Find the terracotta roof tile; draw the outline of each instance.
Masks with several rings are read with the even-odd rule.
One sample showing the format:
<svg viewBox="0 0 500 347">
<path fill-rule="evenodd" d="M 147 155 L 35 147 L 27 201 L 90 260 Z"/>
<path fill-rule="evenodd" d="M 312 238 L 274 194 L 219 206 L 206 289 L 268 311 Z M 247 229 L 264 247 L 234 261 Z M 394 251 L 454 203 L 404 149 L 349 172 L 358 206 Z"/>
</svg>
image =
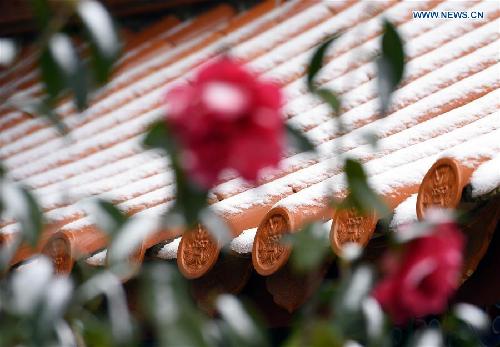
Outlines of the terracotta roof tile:
<svg viewBox="0 0 500 347">
<path fill-rule="evenodd" d="M 228 24 L 225 28 L 221 29 L 221 32 L 226 35 L 231 33 L 244 26 L 249 25 L 253 26 L 262 21 L 267 21 L 267 26 L 263 25 L 258 29 L 260 32 L 270 28 L 270 26 L 274 25 L 276 22 L 272 20 L 267 20 L 263 18 L 277 6 L 276 1 L 272 0 L 266 0 L 261 3 L 246 11 L 230 19 Z"/>
<path fill-rule="evenodd" d="M 41 243 L 34 249 L 23 247 L 12 263 L 17 263 L 42 250 L 51 256 L 62 272 L 70 270 L 74 259 L 91 256 L 86 262 L 96 265 L 105 265 L 107 240 L 80 203 L 86 196 L 108 197 L 128 214 L 146 217 L 157 216 L 171 207 L 175 198 L 173 178 L 164 159 L 156 152 L 143 150 L 139 142 L 146 127 L 164 113 L 163 96 L 166 90 L 194 75 L 203 62 L 229 47 L 233 56 L 246 60 L 251 68 L 283 84 L 287 102 L 284 109 L 288 123 L 304 131 L 317 146 L 318 155 L 290 152 L 278 169 L 266 171 L 257 188 L 229 174 L 211 193 L 210 200 L 214 210 L 230 225 L 234 238 L 228 247 L 239 254 L 252 252 L 253 264 L 258 272 L 267 275 L 279 270 L 287 262 L 289 250 L 275 242 L 282 234 L 295 231 L 308 220 L 330 221 L 332 248 L 339 253 L 344 242 L 352 240 L 367 244 L 378 217 L 365 218 L 336 213 L 326 205 L 331 196 L 342 200 L 346 194 L 345 180 L 341 168 L 342 160 L 334 151 L 358 158 L 366 165 L 371 184 L 385 199 L 394 211 L 393 226 L 417 219 L 416 208 L 426 187 L 426 173 L 439 158 L 447 157 L 464 170 L 457 191 L 470 184 L 473 196 L 483 196 L 498 189 L 499 123 L 499 8 L 490 2 L 404 2 L 382 1 L 367 4 L 351 1 L 289 1 L 279 5 L 269 0 L 238 16 L 229 6 L 221 6 L 196 19 L 181 24 L 171 17 L 134 35 L 109 86 L 98 95 L 84 115 L 78 115 L 68 101 L 57 106 L 70 129 L 73 142 L 69 144 L 41 119 L 31 119 L 14 110 L 0 109 L 0 157 L 14 179 L 30 185 L 41 200 L 50 222 Z M 378 53 L 382 18 L 388 18 L 396 24 L 406 43 L 407 75 L 395 95 L 388 117 L 380 119 L 378 113 L 376 70 L 373 58 Z M 208 238 L 201 226 L 197 233 L 180 237 L 180 230 L 165 230 L 138 235 L 141 239 L 133 261 L 141 262 L 147 249 L 155 246 L 155 256 L 165 259 L 177 259 L 182 272 L 189 278 L 202 276 L 215 265 L 221 245 L 208 242 L 210 256 L 201 263 L 189 258 L 190 237 Z M 328 107 L 307 93 L 304 81 L 305 70 L 315 46 L 329 34 L 345 31 L 326 56 L 326 66 L 318 77 L 320 84 L 338 91 L 342 98 L 343 123 L 348 132 L 341 131 L 330 116 Z M 26 59 L 0 76 L 1 85 L 11 84 L 18 94 L 35 95 L 41 90 L 27 52 Z M 441 20 L 411 20 L 412 10 L 463 9 L 486 12 L 488 17 L 485 21 Z M 2 220 L 0 242 L 9 243 L 19 227 L 14 220 Z M 371 129 L 380 138 L 378 151 L 372 150 L 365 135 Z M 68 196 L 61 195 L 61 189 L 68 191 Z"/>
<path fill-rule="evenodd" d="M 172 15 L 168 15 L 168 16 L 157 21 L 151 25 L 143 29 L 138 33 L 130 33 L 130 37 L 125 43 L 125 50 L 128 51 L 138 46 L 146 44 L 147 45 L 151 44 L 151 42 L 161 37 L 163 33 L 168 31 L 182 22 L 179 19 Z"/>
</svg>

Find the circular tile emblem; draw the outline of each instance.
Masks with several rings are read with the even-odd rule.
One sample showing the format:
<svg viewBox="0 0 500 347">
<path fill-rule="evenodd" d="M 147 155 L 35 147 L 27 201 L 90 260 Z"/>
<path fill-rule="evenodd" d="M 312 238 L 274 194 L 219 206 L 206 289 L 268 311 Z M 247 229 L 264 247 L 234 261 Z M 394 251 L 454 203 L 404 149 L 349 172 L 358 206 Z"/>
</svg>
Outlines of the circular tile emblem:
<svg viewBox="0 0 500 347">
<path fill-rule="evenodd" d="M 259 226 L 255 238 L 252 253 L 252 260 L 254 267 L 259 274 L 264 275 L 269 275 L 275 272 L 283 266 L 287 261 L 291 252 L 291 247 L 283 244 L 282 239 L 284 234 L 290 233 L 290 228 L 286 218 L 282 213 L 276 212 L 275 213 L 269 214 Z"/>
<path fill-rule="evenodd" d="M 364 247 L 369 241 L 375 229 L 377 221 L 375 213 L 366 216 L 358 214 L 357 211 L 351 209 L 343 210 L 334 211 L 332 226 L 330 232 L 330 240 L 332 249 L 337 255 L 341 255 L 343 245 L 347 243 L 356 243 Z"/>
<path fill-rule="evenodd" d="M 455 160 L 448 158 L 442 158 L 435 163 L 429 170 L 424 177 L 420 186 L 417 198 L 417 204 L 416 209 L 417 215 L 420 220 L 424 218 L 426 210 L 433 207 L 438 208 L 454 208 L 459 204 L 461 197 L 462 190 L 461 179 L 462 181 L 459 165 Z"/>
<path fill-rule="evenodd" d="M 54 267 L 55 273 L 60 274 L 68 274 L 71 272 L 73 265 L 73 261 L 71 258 L 71 253 L 70 246 L 69 242 L 65 239 L 61 237 L 57 237 L 48 241 L 43 250 L 43 254 L 47 255 L 52 260 Z"/>
<path fill-rule="evenodd" d="M 207 230 L 200 225 L 197 229 L 185 233 L 182 237 L 178 248 L 177 259 L 178 266 L 182 274 L 187 278 L 192 279 L 200 277 L 209 271 L 216 262 L 219 254 L 219 246 Z"/>
</svg>

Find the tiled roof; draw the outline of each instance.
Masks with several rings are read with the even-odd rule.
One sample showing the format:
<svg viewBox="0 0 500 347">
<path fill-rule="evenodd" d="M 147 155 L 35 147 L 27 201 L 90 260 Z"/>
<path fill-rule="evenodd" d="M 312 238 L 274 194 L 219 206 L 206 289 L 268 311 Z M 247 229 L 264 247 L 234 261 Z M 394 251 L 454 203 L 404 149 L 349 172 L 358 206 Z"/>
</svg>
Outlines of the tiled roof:
<svg viewBox="0 0 500 347">
<path fill-rule="evenodd" d="M 214 211 L 228 223 L 233 234 L 229 249 L 242 254 L 252 253 L 253 263 L 259 273 L 266 275 L 273 273 L 287 261 L 290 250 L 278 243 L 276 235 L 295 230 L 307 220 L 334 221 L 329 231 L 333 249 L 338 252 L 345 241 L 368 242 L 376 223 L 376 217 L 355 218 L 347 213 L 336 213 L 328 207 L 328 199 L 346 197 L 346 185 L 337 151 L 356 158 L 365 164 L 371 183 L 394 211 L 393 226 L 417 219 L 417 204 L 421 210 L 444 199 L 438 188 L 455 189 L 460 202 L 463 186 L 470 185 L 473 196 L 482 196 L 499 189 L 500 181 L 500 123 L 499 6 L 493 1 L 467 2 L 443 1 L 416 2 L 290 1 L 281 3 L 269 0 L 239 15 L 230 6 L 220 6 L 196 19 L 185 22 L 169 17 L 129 39 L 127 49 L 112 80 L 83 114 L 78 114 L 70 102 L 62 102 L 57 109 L 71 130 L 69 138 L 63 138 L 42 120 L 5 107 L 0 112 L 0 157 L 12 178 L 30 185 L 42 203 L 50 223 L 37 249 L 22 248 L 13 261 L 19 262 L 42 250 L 53 257 L 61 272 L 71 270 L 70 258 L 88 257 L 87 263 L 97 265 L 105 263 L 107 239 L 87 214 L 82 201 L 89 196 L 106 197 L 129 215 L 145 216 L 148 223 L 133 225 L 142 244 L 135 257 L 141 261 L 147 248 L 155 247 L 154 256 L 165 259 L 178 259 L 179 268 L 187 277 L 200 277 L 217 261 L 219 246 L 211 241 L 203 227 L 182 237 L 177 229 L 151 233 L 156 226 L 154 217 L 171 208 L 175 198 L 173 177 L 164 158 L 156 151 L 145 151 L 140 144 L 145 129 L 165 112 L 163 97 L 168 89 L 191 78 L 205 61 L 228 47 L 234 57 L 247 61 L 252 69 L 282 84 L 287 98 L 284 108 L 288 123 L 302 130 L 315 143 L 318 153 L 289 153 L 278 170 L 268 170 L 255 187 L 229 174 L 211 193 L 209 198 Z M 406 77 L 394 96 L 391 112 L 384 118 L 379 118 L 378 109 L 375 56 L 379 49 L 382 18 L 391 19 L 405 40 L 407 58 Z M 342 99 L 342 118 L 346 131 L 339 129 L 327 106 L 307 92 L 304 76 L 312 51 L 327 36 L 340 31 L 345 32 L 326 55 L 327 63 L 318 78 L 320 83 L 337 91 Z M 39 95 L 42 89 L 29 49 L 17 65 L 0 75 L 1 92 L 18 95 Z M 412 19 L 412 10 L 482 10 L 488 17 L 483 20 Z M 5 244 L 20 230 L 15 220 L 2 220 L 0 226 Z M 378 148 L 373 151 L 366 134 L 373 130 L 380 139 Z M 192 248 L 207 238 L 206 248 L 197 254 Z"/>
</svg>

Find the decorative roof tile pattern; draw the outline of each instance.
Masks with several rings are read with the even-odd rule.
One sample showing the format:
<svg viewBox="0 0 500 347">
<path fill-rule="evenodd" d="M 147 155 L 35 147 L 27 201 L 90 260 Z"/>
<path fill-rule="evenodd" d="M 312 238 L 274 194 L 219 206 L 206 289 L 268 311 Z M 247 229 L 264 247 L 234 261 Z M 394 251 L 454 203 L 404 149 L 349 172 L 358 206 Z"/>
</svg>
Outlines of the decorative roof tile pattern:
<svg viewBox="0 0 500 347">
<path fill-rule="evenodd" d="M 343 199 L 346 195 L 346 184 L 339 152 L 357 158 L 366 165 L 370 182 L 394 212 L 392 227 L 416 220 L 429 205 L 457 208 L 465 186 L 470 186 L 473 197 L 485 196 L 499 189 L 500 81 L 500 5 L 492 1 L 373 2 L 292 0 L 280 4 L 269 0 L 239 15 L 230 6 L 220 6 L 198 18 L 185 22 L 169 17 L 137 34 L 132 35 L 112 80 L 97 96 L 85 114 L 79 114 L 68 100 L 56 108 L 72 133 L 65 139 L 43 121 L 6 107 L 0 108 L 0 157 L 12 179 L 29 184 L 42 203 L 49 222 L 39 245 L 34 250 L 24 245 L 12 262 L 18 263 L 41 251 L 50 255 L 61 272 L 70 272 L 74 259 L 85 258 L 89 265 L 105 265 L 110 252 L 106 252 L 107 239 L 88 214 L 85 198 L 95 196 L 108 198 L 127 214 L 138 216 L 135 245 L 134 261 L 141 262 L 147 250 L 154 246 L 152 255 L 164 259 L 177 259 L 182 273 L 191 278 L 203 276 L 215 265 L 221 244 L 211 239 L 203 227 L 182 237 L 180 230 L 157 230 L 157 217 L 173 205 L 175 194 L 172 174 L 165 159 L 156 151 L 145 151 L 140 145 L 145 129 L 166 112 L 163 97 L 172 86 L 189 80 L 204 62 L 229 48 L 231 55 L 247 62 L 250 68 L 282 84 L 287 100 L 284 110 L 288 123 L 302 130 L 316 145 L 317 154 L 289 152 L 278 169 L 265 171 L 256 187 L 228 173 L 208 197 L 214 211 L 228 223 L 234 238 L 228 246 L 235 253 L 252 255 L 255 270 L 264 275 L 274 273 L 287 262 L 291 250 L 278 243 L 283 234 L 293 232 L 309 220 L 334 221 L 328 229 L 333 249 L 339 253 L 345 241 L 368 242 L 377 222 L 376 214 L 369 218 L 337 213 L 327 206 L 330 198 Z M 395 93 L 389 115 L 379 118 L 375 57 L 379 52 L 383 17 L 396 24 L 405 41 L 407 58 L 406 77 Z M 325 57 L 326 65 L 318 77 L 319 83 L 337 91 L 342 99 L 342 119 L 344 130 L 331 118 L 328 106 L 307 93 L 305 79 L 307 64 L 316 45 L 334 32 L 344 32 Z M 34 64 L 33 53 L 28 50 L 18 64 L 0 75 L 1 94 L 19 96 L 38 96 L 42 90 Z M 484 11 L 485 20 L 412 19 L 413 10 L 453 10 Z M 15 220 L 7 219 L 0 222 L 2 242 L 8 245 L 20 230 Z M 433 171 L 437 160 L 444 157 L 455 169 Z M 445 203 L 439 192 L 451 188 L 456 190 L 454 202 Z M 379 138 L 379 147 L 374 151 L 366 135 L 371 131 Z"/>
</svg>

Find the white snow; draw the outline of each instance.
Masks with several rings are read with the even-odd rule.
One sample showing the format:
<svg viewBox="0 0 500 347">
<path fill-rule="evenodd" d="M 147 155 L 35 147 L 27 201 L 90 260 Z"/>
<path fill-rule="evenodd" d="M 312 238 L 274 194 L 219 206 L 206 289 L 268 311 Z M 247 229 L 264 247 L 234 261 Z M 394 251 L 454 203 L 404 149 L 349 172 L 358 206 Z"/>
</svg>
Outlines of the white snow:
<svg viewBox="0 0 500 347">
<path fill-rule="evenodd" d="M 473 189 L 472 194 L 475 197 L 483 195 L 488 193 L 500 187 L 500 152 L 497 152 L 494 158 L 481 164 L 474 172 L 471 178 L 470 184 L 471 184 Z"/>
<path fill-rule="evenodd" d="M 417 197 L 417 193 L 413 194 L 398 205 L 394 210 L 394 214 L 392 219 L 390 225 L 392 229 L 397 229 L 399 226 L 417 221 L 416 208 Z"/>
<path fill-rule="evenodd" d="M 173 240 L 167 243 L 160 249 L 156 255 L 156 257 L 163 259 L 169 260 L 176 259 L 177 257 L 177 251 L 182 237 L 178 237 Z"/>
<path fill-rule="evenodd" d="M 0 142 L 0 155 L 13 177 L 33 186 L 51 221 L 75 217 L 81 218 L 63 227 L 76 230 L 92 223 L 77 202 L 87 196 L 105 197 L 117 203 L 119 208 L 147 219 L 164 212 L 173 205 L 175 192 L 172 175 L 164 158 L 154 151 L 144 151 L 140 144 L 142 133 L 148 124 L 162 116 L 164 109 L 160 101 L 166 89 L 191 77 L 204 60 L 215 55 L 222 45 L 237 43 L 231 53 L 238 57 L 256 57 L 248 65 L 279 81 L 290 81 L 303 73 L 315 45 L 327 35 L 356 23 L 354 31 L 343 35 L 328 53 L 329 62 L 318 77 L 318 81 L 341 92 L 346 112 L 341 117 L 351 133 L 341 136 L 325 105 L 307 95 L 303 77 L 284 87 L 289 102 L 285 107 L 290 123 L 304 130 L 317 146 L 319 155 L 300 153 L 284 159 L 279 170 L 269 170 L 263 176 L 263 184 L 257 188 L 239 179 L 230 179 L 216 188 L 213 193 L 226 199 L 213 205 L 215 211 L 226 216 L 236 216 L 255 206 L 267 209 L 274 205 L 297 209 L 307 206 L 322 206 L 331 194 L 342 195 L 345 189 L 344 177 L 341 171 L 342 158 L 337 156 L 336 150 L 365 162 L 371 183 L 381 194 L 390 194 L 407 184 L 418 184 L 427 170 L 437 158 L 448 155 L 463 161 L 464 165 L 475 166 L 481 158 L 493 158 L 480 166 L 472 177 L 473 194 L 481 196 L 500 185 L 499 137 L 500 75 L 498 60 L 499 19 L 486 24 L 467 21 L 407 21 L 413 8 L 427 4 L 383 2 L 387 9 L 375 18 L 371 18 L 364 3 L 356 3 L 334 16 L 327 8 L 333 4 L 319 3 L 289 18 L 280 18 L 293 3 L 284 5 L 214 43 L 172 64 L 166 64 L 172 57 L 196 45 L 219 27 L 213 28 L 197 38 L 156 56 L 119 75 L 110 85 L 118 89 L 93 104 L 83 116 L 76 113 L 70 103 L 63 103 L 59 108 L 77 141 L 69 144 L 58 138 L 52 128 L 43 126 L 39 130 L 31 131 L 44 122 L 38 119 L 28 120 L 2 131 Z M 374 65 L 368 61 L 378 52 L 380 24 L 382 15 L 400 23 L 400 31 L 405 38 L 408 56 L 407 81 L 395 94 L 394 105 L 397 110 L 384 119 L 376 119 L 378 104 Z M 396 208 L 393 223 L 398 224 L 413 220 L 416 195 L 412 195 Z M 256 229 L 247 229 L 231 242 L 231 249 L 240 253 L 250 253 Z M 121 257 L 136 245 L 152 228 L 152 220 L 141 226 L 145 233 L 131 233 L 123 240 L 125 250 L 116 256 Z M 442 105 L 452 104 L 474 93 L 484 93 L 492 88 L 496 90 L 444 113 L 436 112 Z M 167 259 L 175 259 L 180 237 L 159 251 Z M 365 136 L 371 130 L 380 137 L 378 153 L 371 148 Z M 261 25 L 278 19 L 281 23 L 252 37 Z M 20 226 L 8 220 L 0 232 L 15 232 Z M 11 112 L 1 117 L 0 125 L 19 117 L 21 113 Z M 482 1 L 469 10 L 488 11 L 492 5 Z M 102 251 L 86 259 L 98 263 L 107 254 Z M 468 6 L 463 3 L 444 2 L 436 8 Z M 21 93 L 31 94 L 40 89 L 35 85 Z M 143 45 L 124 59 L 128 59 L 148 45 Z M 322 22 L 306 30 L 310 24 Z"/>
<path fill-rule="evenodd" d="M 230 249 L 238 253 L 243 254 L 252 252 L 253 243 L 255 235 L 257 231 L 257 228 L 254 228 L 245 230 L 238 236 L 233 239 L 230 244 Z"/>
<path fill-rule="evenodd" d="M 468 71 L 474 72 L 484 66 L 484 62 L 474 65 L 475 59 L 498 59 L 498 43 L 493 41 L 500 19 L 471 32 L 448 43 L 439 49 L 430 52 L 409 61 L 406 68 L 408 72 L 404 81 L 412 81 L 427 74 L 424 78 L 429 79 L 439 73 L 440 80 L 452 80 L 451 76 L 446 76 L 451 72 L 455 79 L 463 78 Z M 376 96 L 377 89 L 376 80 L 369 77 L 375 75 L 375 65 L 371 62 L 335 79 L 331 74 L 326 75 L 332 80 L 323 86 L 336 91 L 341 97 L 344 110 L 348 110 L 372 99 Z M 320 124 L 325 120 L 325 116 L 309 115 L 309 110 L 318 112 L 314 107 L 320 104 L 320 100 L 307 93 L 301 96 L 291 97 L 291 101 L 285 106 L 285 113 L 297 116 L 291 120 L 293 124 L 301 126 L 300 122 L 309 122 L 304 128 Z M 329 116 L 329 110 L 323 105 L 319 107 L 325 111 L 320 111 L 320 115 Z M 432 93 L 432 88 L 427 88 L 421 92 Z M 487 47 L 473 51 L 472 50 L 489 43 Z M 462 58 L 456 59 L 465 53 L 470 53 Z M 407 45 L 411 45 L 413 41 L 409 41 Z M 304 80 L 297 80 L 304 84 Z M 350 88 L 355 85 L 358 88 Z M 335 58 L 332 63 L 335 64 Z"/>
<path fill-rule="evenodd" d="M 231 53 L 236 57 L 246 59 L 257 54 L 262 51 L 266 52 L 270 50 L 274 50 L 275 47 L 285 41 L 289 33 L 293 32 L 298 33 L 302 29 L 307 27 L 309 23 L 316 21 L 319 18 L 325 18 L 330 15 L 330 12 L 325 5 L 320 3 L 308 8 L 296 15 L 274 26 L 270 29 L 233 48 Z"/>
<path fill-rule="evenodd" d="M 379 142 L 380 150 L 370 155 L 381 156 L 395 150 L 403 148 L 443 133 L 451 131 L 457 127 L 467 124 L 491 113 L 498 109 L 499 104 L 500 92 L 496 90 L 463 106 L 432 118 L 426 121 L 406 128 L 401 126 L 407 122 L 414 123 L 419 114 L 410 109 L 407 113 L 404 109 L 383 119 L 377 120 L 353 131 L 348 134 L 321 144 L 317 149 L 320 154 L 319 160 L 323 160 L 324 166 L 314 166 L 318 161 L 313 159 L 312 155 L 300 153 L 284 160 L 281 165 L 281 174 L 291 172 L 308 167 L 316 168 L 310 176 L 315 177 L 315 172 L 324 172 L 328 164 L 324 160 L 331 157 L 336 155 L 335 149 L 339 147 L 344 151 L 353 149 L 352 155 L 360 151 L 371 154 L 371 147 L 366 144 L 365 134 L 370 130 L 380 132 L 383 139 Z M 235 179 L 219 185 L 214 191 L 225 196 L 229 196 L 252 188 L 240 179 Z M 300 181 L 307 181 L 308 175 L 294 184 L 298 186 Z M 427 110 L 422 112 L 422 117 L 427 115 Z M 384 138 L 385 133 L 390 136 Z M 274 176 L 270 175 L 269 180 Z"/>
<path fill-rule="evenodd" d="M 10 289 L 14 295 L 11 302 L 12 308 L 21 314 L 28 314 L 32 312 L 41 301 L 48 287 L 53 279 L 53 268 L 52 263 L 46 256 L 38 256 L 36 261 L 31 262 L 20 270 L 15 272 L 14 273 L 10 282 Z"/>
<path fill-rule="evenodd" d="M 106 265 L 107 253 L 107 249 L 105 249 L 103 250 L 98 252 L 89 257 L 85 260 L 86 263 L 92 266 L 104 266 Z"/>
<path fill-rule="evenodd" d="M 450 156 L 458 158 L 466 164 L 483 157 L 493 157 L 500 149 L 500 143 L 495 138 L 500 132 L 498 118 L 500 114 L 497 112 L 476 122 L 440 136 L 402 149 L 377 159 L 371 160 L 365 163 L 365 169 L 370 177 L 370 181 L 373 187 L 382 195 L 389 195 L 401 187 L 418 184 L 436 159 L 442 156 Z M 274 206 L 282 206 L 292 211 L 298 211 L 307 206 L 324 206 L 331 197 L 342 198 L 345 193 L 346 184 L 344 174 L 339 173 L 329 178 L 317 181 L 319 182 L 283 199 Z M 286 176 L 287 179 L 301 172 L 297 172 Z M 276 186 L 280 179 L 269 183 Z M 330 164 L 334 168 L 335 161 Z M 322 174 L 328 177 L 328 173 Z M 319 171 L 316 176 L 320 175 Z"/>
<path fill-rule="evenodd" d="M 191 68 L 216 54 L 225 41 L 230 42 L 246 31 L 251 24 L 246 29 L 242 28 L 222 39 L 222 42 L 216 42 L 178 61 L 163 67 L 164 63 L 177 54 L 188 49 L 218 28 L 213 28 L 199 37 L 182 43 L 177 47 L 151 59 L 125 72 L 110 82 L 106 88 L 110 89 L 117 84 L 125 87 L 118 90 L 111 95 L 94 103 L 86 111 L 83 118 L 78 114 L 74 113 L 69 117 L 65 117 L 68 127 L 72 129 L 84 122 L 91 125 L 95 133 L 99 130 L 94 128 L 103 122 L 103 119 L 107 119 L 110 115 L 102 115 L 110 110 L 119 111 L 111 113 L 121 114 L 122 118 L 131 116 L 130 108 L 122 110 L 122 105 L 131 102 L 136 105 L 143 106 L 142 110 L 146 110 L 160 101 L 165 91 L 165 83 L 176 79 Z M 67 102 L 55 110 L 64 114 L 71 109 L 70 104 Z M 301 12 L 289 20 L 300 21 L 307 17 L 307 13 Z M 50 142 L 54 148 L 64 149 L 56 140 Z M 146 71 L 154 71 L 143 78 L 137 78 Z M 284 25 L 279 31 L 282 36 L 287 34 Z M 38 119 L 26 121 L 35 124 L 42 121 Z M 12 129 L 6 129 L 7 136 Z M 256 40 L 253 46 L 258 46 Z M 138 93 L 143 96 L 137 98 Z M 259 37 L 268 32 L 266 32 L 257 36 Z M 95 121 L 97 115 L 101 116 Z M 95 120 L 88 123 L 88 120 Z"/>
</svg>

